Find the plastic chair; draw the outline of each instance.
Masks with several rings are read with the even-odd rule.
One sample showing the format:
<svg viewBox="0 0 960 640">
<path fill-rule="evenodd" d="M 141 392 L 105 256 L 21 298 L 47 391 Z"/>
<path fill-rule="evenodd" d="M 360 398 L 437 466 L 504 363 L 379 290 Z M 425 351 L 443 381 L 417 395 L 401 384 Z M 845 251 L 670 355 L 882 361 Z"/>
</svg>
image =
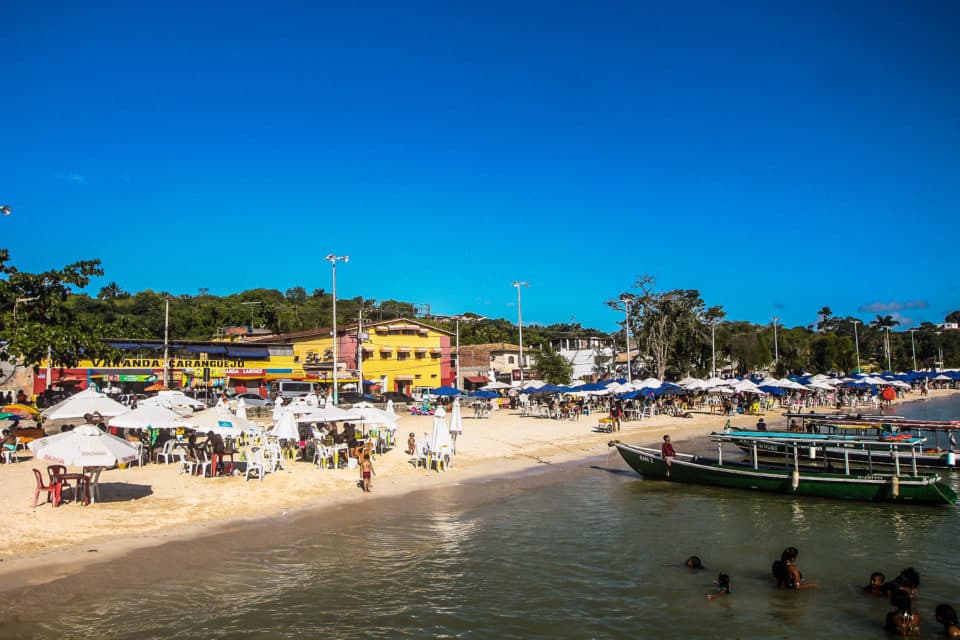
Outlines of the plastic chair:
<svg viewBox="0 0 960 640">
<path fill-rule="evenodd" d="M 90 470 L 88 474 L 87 487 L 89 498 L 89 503 L 94 504 L 100 499 L 99 486 L 99 479 L 101 474 L 104 469 L 103 467 L 95 467 Z"/>
<path fill-rule="evenodd" d="M 46 485 L 43 482 L 42 474 L 40 470 L 33 468 L 36 480 L 36 486 L 33 507 L 36 508 L 39 496 L 41 492 L 46 492 L 47 495 L 46 502 L 52 502 L 54 506 L 59 506 L 62 488 L 62 483 L 52 482 Z M 53 497 L 51 500 L 51 494 Z"/>
<path fill-rule="evenodd" d="M 141 467 L 143 463 L 144 459 L 148 454 L 144 444 L 142 441 L 137 443 L 137 458 L 129 464 L 132 465 L 134 463 Z"/>
<path fill-rule="evenodd" d="M 323 469 L 325 468 L 332 469 L 334 465 L 334 458 L 333 451 L 325 446 L 318 443 L 316 446 L 316 453 L 314 459 L 314 463 L 318 465 L 318 468 Z"/>
<path fill-rule="evenodd" d="M 245 480 L 249 480 L 250 475 L 252 472 L 257 473 L 260 481 L 262 482 L 263 477 L 266 472 L 266 462 L 264 458 L 263 451 L 260 447 L 252 447 L 250 459 L 247 462 L 245 473 Z"/>
<path fill-rule="evenodd" d="M 211 458 L 206 452 L 202 452 L 199 459 L 196 464 L 196 466 L 198 473 L 201 477 L 205 477 L 207 468 L 211 467 Z M 212 470 L 211 472 L 211 478 L 212 476 Z"/>
<path fill-rule="evenodd" d="M 165 442 L 160 450 L 156 454 L 155 459 L 157 463 L 160 463 L 162 457 L 164 464 L 169 464 L 172 460 L 176 460 L 177 456 L 174 452 L 174 447 L 179 443 L 174 439 L 170 439 Z"/>
<path fill-rule="evenodd" d="M 15 449 L 11 450 L 5 448 L 2 450 L 4 458 L 4 462 L 7 464 L 11 464 L 13 462 L 19 462 L 19 458 L 16 453 Z"/>
<path fill-rule="evenodd" d="M 196 461 L 187 458 L 187 453 L 184 449 L 179 449 L 174 452 L 174 454 L 179 456 L 180 465 L 179 474 L 188 473 L 189 475 L 193 475 L 196 465 Z"/>
</svg>

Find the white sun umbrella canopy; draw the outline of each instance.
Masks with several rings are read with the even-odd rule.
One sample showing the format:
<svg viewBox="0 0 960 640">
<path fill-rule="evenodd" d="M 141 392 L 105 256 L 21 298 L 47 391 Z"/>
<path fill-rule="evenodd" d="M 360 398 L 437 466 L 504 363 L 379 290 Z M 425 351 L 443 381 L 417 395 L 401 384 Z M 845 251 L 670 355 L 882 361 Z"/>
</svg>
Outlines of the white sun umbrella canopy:
<svg viewBox="0 0 960 640">
<path fill-rule="evenodd" d="M 363 423 L 366 424 L 382 426 L 392 431 L 398 430 L 398 420 L 395 414 L 392 415 L 385 411 L 381 410 L 366 402 L 362 402 L 352 406 L 349 412 L 359 414 Z"/>
<path fill-rule="evenodd" d="M 709 388 L 704 380 L 694 379 L 682 386 L 687 390 L 701 390 Z"/>
<path fill-rule="evenodd" d="M 120 415 L 128 412 L 129 408 L 103 394 L 82 392 L 53 407 L 48 408 L 41 414 L 48 420 L 80 419 L 88 414 L 98 414 L 106 418 Z"/>
<path fill-rule="evenodd" d="M 171 428 L 182 416 L 168 408 L 155 405 L 147 405 L 111 418 L 108 422 L 108 426 L 127 429 Z"/>
<path fill-rule="evenodd" d="M 299 431 L 296 419 L 292 411 L 286 410 L 281 413 L 280 418 L 268 435 L 274 436 L 280 439 L 291 440 L 299 440 Z"/>
<path fill-rule="evenodd" d="M 733 385 L 732 389 L 736 392 L 745 393 L 752 393 L 760 395 L 765 395 L 765 392 L 761 391 L 751 380 L 742 380 Z"/>
<path fill-rule="evenodd" d="M 139 452 L 137 445 L 104 432 L 92 425 L 82 425 L 72 430 L 52 437 L 45 443 L 46 438 L 35 440 L 28 445 L 35 454 L 36 459 L 56 464 L 80 467 L 111 467 L 115 465 L 132 462 L 138 458 Z"/>
<path fill-rule="evenodd" d="M 320 408 L 314 408 L 309 412 L 298 414 L 297 421 L 302 423 L 321 422 L 362 421 L 362 416 L 358 412 L 350 410 L 344 410 L 331 405 Z"/>
<path fill-rule="evenodd" d="M 237 437 L 242 433 L 257 433 L 258 428 L 247 420 L 241 418 L 230 412 L 224 407 L 214 407 L 186 417 L 180 417 L 174 426 L 196 430 L 202 433 L 212 431 L 224 437 Z"/>
<path fill-rule="evenodd" d="M 481 389 L 488 390 L 495 390 L 508 389 L 512 386 L 498 381 L 494 381 L 486 384 Z"/>
<path fill-rule="evenodd" d="M 656 389 L 662 387 L 662 381 L 656 378 L 648 377 L 640 382 L 640 388 Z"/>
<path fill-rule="evenodd" d="M 167 407 L 176 411 L 184 409 L 195 410 L 201 410 L 207 407 L 203 402 L 189 396 L 178 390 L 161 390 L 155 395 L 138 402 L 138 405 L 155 405 Z"/>
</svg>

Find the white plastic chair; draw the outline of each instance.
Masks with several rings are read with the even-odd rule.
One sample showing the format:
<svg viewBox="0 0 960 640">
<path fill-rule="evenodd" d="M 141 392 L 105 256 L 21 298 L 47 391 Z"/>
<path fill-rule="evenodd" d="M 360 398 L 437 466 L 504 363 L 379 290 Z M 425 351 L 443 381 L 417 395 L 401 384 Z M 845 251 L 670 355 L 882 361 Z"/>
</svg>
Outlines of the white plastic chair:
<svg viewBox="0 0 960 640">
<path fill-rule="evenodd" d="M 262 482 L 263 477 L 266 472 L 266 461 L 264 457 L 263 450 L 259 447 L 253 447 L 249 458 L 247 461 L 245 473 L 245 480 L 248 480 L 252 472 L 258 474 L 259 480 Z"/>
<path fill-rule="evenodd" d="M 264 459 L 267 464 L 267 472 L 275 472 L 283 468 L 282 462 L 283 458 L 282 451 L 279 442 L 273 441 L 275 442 L 268 442 L 266 446 L 263 450 L 264 455 Z"/>
<path fill-rule="evenodd" d="M 99 481 L 100 475 L 103 471 L 103 467 L 96 467 L 89 472 L 88 479 L 88 487 L 90 502 L 91 504 L 95 504 L 100 498 L 99 487 Z"/>
<path fill-rule="evenodd" d="M 201 477 L 205 477 L 207 468 L 211 467 L 211 461 L 210 457 L 206 452 L 202 452 L 199 459 L 196 464 L 198 473 Z M 212 471 L 211 474 L 212 477 Z"/>
<path fill-rule="evenodd" d="M 169 464 L 172 460 L 176 460 L 177 456 L 174 452 L 174 447 L 178 444 L 177 440 L 171 438 L 164 443 L 161 449 L 156 454 L 155 458 L 157 463 L 160 463 L 162 457 L 164 464 Z"/>
<path fill-rule="evenodd" d="M 142 468 L 142 466 L 144 459 L 148 454 L 143 442 L 141 441 L 137 443 L 137 458 L 129 464 L 131 465 L 135 463 Z"/>
<path fill-rule="evenodd" d="M 187 473 L 192 476 L 195 470 L 196 462 L 187 458 L 187 452 L 183 449 L 178 449 L 173 452 L 173 455 L 179 456 L 180 467 L 179 474 Z"/>
<path fill-rule="evenodd" d="M 318 442 L 316 446 L 316 451 L 314 459 L 315 464 L 317 464 L 319 469 L 333 469 L 334 454 L 333 450 Z"/>
</svg>

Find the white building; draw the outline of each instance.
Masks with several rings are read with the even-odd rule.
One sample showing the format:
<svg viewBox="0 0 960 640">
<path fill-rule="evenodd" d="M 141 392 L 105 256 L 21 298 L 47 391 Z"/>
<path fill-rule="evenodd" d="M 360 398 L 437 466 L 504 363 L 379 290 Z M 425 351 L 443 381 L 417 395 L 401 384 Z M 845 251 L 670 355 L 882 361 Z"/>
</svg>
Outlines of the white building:
<svg viewBox="0 0 960 640">
<path fill-rule="evenodd" d="M 588 338 L 562 338 L 551 341 L 551 346 L 572 364 L 573 368 L 573 380 L 589 379 L 595 375 L 611 371 L 613 366 L 614 350 L 613 342 L 610 338 L 596 337 Z"/>
</svg>

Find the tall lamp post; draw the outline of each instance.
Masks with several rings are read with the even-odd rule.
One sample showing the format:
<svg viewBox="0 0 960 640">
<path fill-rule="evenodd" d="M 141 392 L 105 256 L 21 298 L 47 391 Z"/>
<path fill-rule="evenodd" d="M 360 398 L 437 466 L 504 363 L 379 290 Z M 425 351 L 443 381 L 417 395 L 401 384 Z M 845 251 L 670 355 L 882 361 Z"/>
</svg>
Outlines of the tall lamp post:
<svg viewBox="0 0 960 640">
<path fill-rule="evenodd" d="M 942 342 L 940 338 L 942 332 L 938 331 L 934 333 L 938 336 L 938 342 L 939 364 L 939 368 L 936 370 L 939 372 L 943 370 L 943 361 L 942 346 Z"/>
<path fill-rule="evenodd" d="M 858 330 L 857 328 L 861 321 L 856 319 L 850 320 L 854 326 L 855 342 L 856 355 L 857 369 L 857 373 L 861 373 L 860 358 L 859 346 L 858 337 Z"/>
<path fill-rule="evenodd" d="M 628 384 L 632 384 L 632 367 L 631 360 L 630 337 L 629 308 L 631 297 L 624 295 L 619 299 L 625 304 L 625 334 L 626 340 L 627 360 L 626 364 L 627 368 L 627 376 Z"/>
<path fill-rule="evenodd" d="M 777 322 L 781 319 L 777 316 L 772 316 L 774 336 L 775 346 L 775 371 L 778 366 L 779 355 L 778 354 L 778 345 L 777 326 Z"/>
<path fill-rule="evenodd" d="M 332 394 L 332 402 L 335 407 L 338 403 L 338 385 L 337 381 L 338 371 L 338 345 L 337 326 L 336 303 L 337 298 L 336 287 L 336 265 L 337 261 L 341 261 L 345 263 L 349 263 L 349 256 L 338 256 L 331 253 L 323 258 L 331 263 L 332 271 L 332 321 L 333 341 Z"/>
<path fill-rule="evenodd" d="M 890 330 L 889 326 L 886 327 L 886 350 L 887 354 L 888 366 L 887 371 L 892 371 L 891 358 Z"/>
<path fill-rule="evenodd" d="M 915 349 L 915 342 L 914 335 L 917 329 L 910 329 L 909 331 L 911 335 L 911 346 L 913 366 L 913 371 L 917 370 L 916 354 Z"/>
<path fill-rule="evenodd" d="M 519 345 L 519 379 L 520 387 L 522 388 L 524 380 L 523 379 L 523 352 L 522 329 L 522 316 L 521 293 L 521 288 L 531 286 L 527 281 L 515 281 L 511 284 L 517 288 L 518 303 L 517 301 L 518 311 Z"/>
</svg>

